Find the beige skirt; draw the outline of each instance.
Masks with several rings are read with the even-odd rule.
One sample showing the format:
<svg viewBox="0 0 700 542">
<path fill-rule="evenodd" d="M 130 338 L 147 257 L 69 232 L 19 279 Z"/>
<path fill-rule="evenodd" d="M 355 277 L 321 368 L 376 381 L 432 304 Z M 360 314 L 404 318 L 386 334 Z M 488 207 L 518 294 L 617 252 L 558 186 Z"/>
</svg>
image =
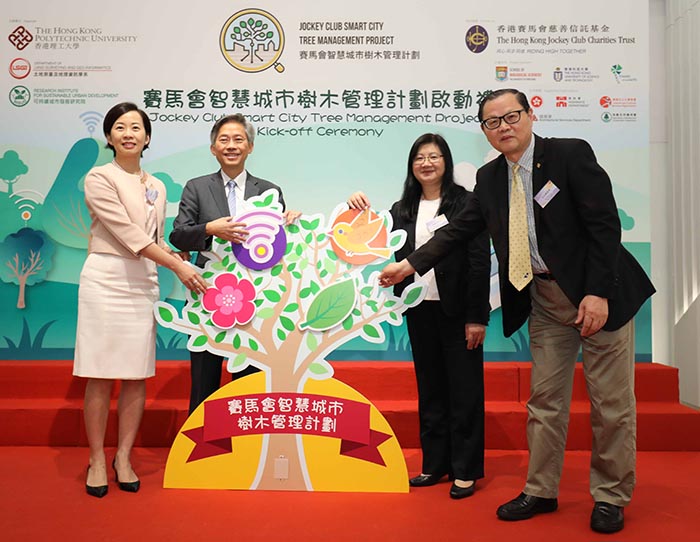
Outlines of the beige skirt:
<svg viewBox="0 0 700 542">
<path fill-rule="evenodd" d="M 81 377 L 111 379 L 143 379 L 155 375 L 155 365 L 156 323 L 152 307 L 159 297 L 159 293 L 156 264 L 147 258 L 130 259 L 108 254 L 93 253 L 88 255 L 80 276 L 77 330 L 73 374 Z"/>
</svg>

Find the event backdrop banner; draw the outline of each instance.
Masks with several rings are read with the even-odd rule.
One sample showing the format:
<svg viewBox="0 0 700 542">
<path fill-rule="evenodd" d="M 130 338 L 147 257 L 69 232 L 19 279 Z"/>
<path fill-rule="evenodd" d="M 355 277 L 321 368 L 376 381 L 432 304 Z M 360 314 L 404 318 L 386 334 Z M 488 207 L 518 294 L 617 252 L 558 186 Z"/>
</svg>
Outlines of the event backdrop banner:
<svg viewBox="0 0 700 542">
<path fill-rule="evenodd" d="M 454 155 L 458 181 L 471 189 L 478 168 L 496 155 L 479 129 L 477 107 L 485 93 L 501 87 L 517 87 L 527 94 L 536 118 L 535 129 L 539 135 L 586 138 L 613 180 L 626 247 L 650 270 L 648 134 L 648 15 L 634 0 L 591 0 L 583 5 L 544 0 L 530 5 L 512 0 L 490 3 L 467 0 L 436 0 L 428 4 L 411 0 L 336 2 L 247 2 L 211 0 L 201 5 L 178 1 L 66 2 L 27 0 L 3 9 L 2 75 L 0 153 L 0 285 L 1 357 L 7 359 L 71 359 L 74 344 L 79 272 L 86 255 L 89 221 L 83 193 L 84 176 L 92 167 L 112 160 L 102 132 L 103 114 L 117 102 L 134 101 L 148 113 L 153 125 L 152 142 L 143 159 L 144 168 L 165 182 L 168 192 L 168 232 L 186 180 L 218 170 L 209 148 L 209 130 L 218 117 L 235 112 L 247 115 L 256 127 L 255 149 L 246 166 L 251 173 L 281 185 L 288 208 L 327 215 L 352 192 L 363 189 L 377 210 L 386 209 L 400 196 L 411 143 L 423 132 L 437 132 L 446 137 Z M 405 327 L 387 327 L 383 344 L 370 344 L 358 338 L 332 353 L 328 359 L 411 359 Z M 502 337 L 495 262 L 492 271 L 492 316 L 486 343 L 487 360 L 529 360 L 527 334 L 521 331 L 509 339 Z M 187 359 L 186 338 L 175 330 L 159 328 L 158 359 Z M 651 360 L 651 308 L 648 302 L 637 317 L 637 361 Z M 171 272 L 160 271 L 161 297 L 182 307 L 185 293 Z"/>
</svg>

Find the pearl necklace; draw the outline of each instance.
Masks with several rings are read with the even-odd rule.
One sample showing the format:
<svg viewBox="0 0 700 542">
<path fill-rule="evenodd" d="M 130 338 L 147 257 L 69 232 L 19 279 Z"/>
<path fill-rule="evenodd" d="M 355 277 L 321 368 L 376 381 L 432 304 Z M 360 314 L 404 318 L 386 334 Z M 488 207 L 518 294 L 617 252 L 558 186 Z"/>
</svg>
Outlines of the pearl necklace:
<svg viewBox="0 0 700 542">
<path fill-rule="evenodd" d="M 114 159 L 112 162 L 113 165 L 122 171 L 130 175 L 138 175 L 142 184 L 145 184 L 146 178 L 146 176 L 143 170 L 141 169 L 136 173 L 131 173 L 127 171 Z"/>
</svg>

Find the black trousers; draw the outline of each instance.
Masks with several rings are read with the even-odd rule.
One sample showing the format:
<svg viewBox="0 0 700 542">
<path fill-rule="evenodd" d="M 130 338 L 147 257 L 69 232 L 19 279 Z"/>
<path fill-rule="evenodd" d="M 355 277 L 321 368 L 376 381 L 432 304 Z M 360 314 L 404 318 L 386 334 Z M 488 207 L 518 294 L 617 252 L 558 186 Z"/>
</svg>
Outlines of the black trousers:
<svg viewBox="0 0 700 542">
<path fill-rule="evenodd" d="M 426 474 L 449 474 L 455 478 L 463 480 L 476 480 L 484 477 L 484 408 L 483 347 L 467 351 L 464 324 L 463 320 L 449 317 L 443 312 L 439 301 L 425 301 L 406 312 L 409 336 L 412 347 L 417 384 L 420 427 L 420 437 L 423 456 L 422 472 Z"/>
<path fill-rule="evenodd" d="M 207 351 L 201 352 L 190 352 L 191 366 L 191 388 L 189 410 L 189 415 L 206 399 L 213 393 L 220 388 L 221 381 L 223 357 L 211 353 Z M 232 381 L 260 371 L 257 367 L 249 366 L 242 371 L 237 373 L 232 373 Z"/>
</svg>

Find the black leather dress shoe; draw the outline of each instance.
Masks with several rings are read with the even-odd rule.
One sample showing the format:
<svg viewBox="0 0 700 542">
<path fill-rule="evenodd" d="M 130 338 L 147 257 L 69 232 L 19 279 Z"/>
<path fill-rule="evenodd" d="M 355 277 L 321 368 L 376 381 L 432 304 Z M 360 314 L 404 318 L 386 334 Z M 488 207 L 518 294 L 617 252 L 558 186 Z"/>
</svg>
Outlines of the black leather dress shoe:
<svg viewBox="0 0 700 542">
<path fill-rule="evenodd" d="M 528 519 L 537 514 L 553 512 L 557 510 L 558 502 L 556 498 L 544 498 L 528 495 L 521 493 L 518 497 L 500 506 L 497 510 L 497 515 L 500 519 L 508 521 L 515 521 Z"/>
<path fill-rule="evenodd" d="M 449 494 L 452 499 L 460 499 L 472 496 L 474 494 L 476 486 L 476 482 L 473 482 L 471 486 L 467 487 L 460 487 L 453 483 L 450 489 Z"/>
<path fill-rule="evenodd" d="M 595 502 L 591 517 L 590 525 L 592 530 L 601 533 L 614 533 L 623 529 L 624 525 L 624 508 L 608 503 L 607 502 Z"/>
<path fill-rule="evenodd" d="M 444 475 L 444 474 L 439 475 L 427 474 L 421 474 L 413 478 L 409 479 L 409 485 L 413 487 L 424 487 L 431 486 L 437 484 Z"/>
</svg>

